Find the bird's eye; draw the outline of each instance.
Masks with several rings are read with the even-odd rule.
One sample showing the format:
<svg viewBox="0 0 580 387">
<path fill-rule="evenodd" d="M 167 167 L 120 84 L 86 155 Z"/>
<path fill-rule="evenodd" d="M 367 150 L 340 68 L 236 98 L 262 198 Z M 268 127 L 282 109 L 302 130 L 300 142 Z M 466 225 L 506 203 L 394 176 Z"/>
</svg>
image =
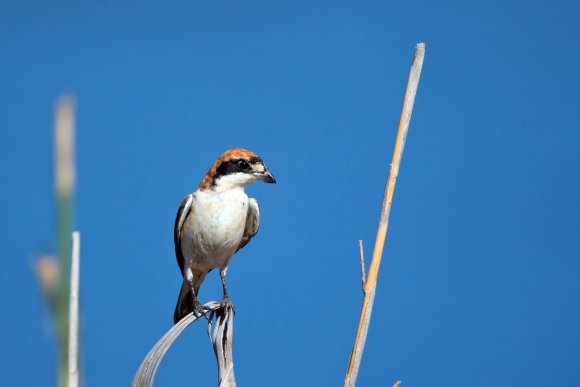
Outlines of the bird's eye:
<svg viewBox="0 0 580 387">
<path fill-rule="evenodd" d="M 250 167 L 249 163 L 244 160 L 239 160 L 238 163 L 239 167 L 243 170 L 246 170 L 250 168 Z"/>
</svg>

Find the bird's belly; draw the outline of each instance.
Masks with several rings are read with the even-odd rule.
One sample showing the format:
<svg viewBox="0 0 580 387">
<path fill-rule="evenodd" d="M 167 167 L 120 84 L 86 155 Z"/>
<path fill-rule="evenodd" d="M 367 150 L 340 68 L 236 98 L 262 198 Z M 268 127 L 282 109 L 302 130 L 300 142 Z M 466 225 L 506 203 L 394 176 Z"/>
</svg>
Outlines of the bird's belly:
<svg viewBox="0 0 580 387">
<path fill-rule="evenodd" d="M 193 269 L 204 272 L 228 263 L 240 244 L 243 235 L 247 213 L 247 196 L 237 197 L 216 200 L 201 200 L 194 205 L 192 216 L 188 217 L 184 225 L 183 246 L 184 257 L 190 264 Z"/>
</svg>

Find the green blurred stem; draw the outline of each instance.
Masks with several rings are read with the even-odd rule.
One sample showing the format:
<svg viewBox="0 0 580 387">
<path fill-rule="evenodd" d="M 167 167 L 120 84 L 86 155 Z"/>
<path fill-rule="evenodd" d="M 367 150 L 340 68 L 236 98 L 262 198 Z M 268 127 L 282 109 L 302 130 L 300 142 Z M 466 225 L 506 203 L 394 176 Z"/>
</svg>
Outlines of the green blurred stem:
<svg viewBox="0 0 580 387">
<path fill-rule="evenodd" d="M 67 384 L 68 347 L 69 295 L 69 281 L 71 250 L 71 242 L 70 238 L 72 227 L 72 193 L 57 192 L 57 227 L 59 270 L 59 282 L 56 320 L 58 340 L 58 386 L 65 387 Z"/>
<path fill-rule="evenodd" d="M 74 147 L 75 139 L 75 110 L 73 98 L 69 96 L 62 96 L 57 103 L 55 114 L 55 129 L 54 133 L 56 209 L 58 258 L 58 283 L 56 287 L 56 303 L 55 318 L 58 352 L 58 386 L 63 387 L 67 386 L 68 366 L 68 342 L 70 269 L 71 255 L 71 238 L 73 218 L 73 198 L 75 175 Z"/>
</svg>

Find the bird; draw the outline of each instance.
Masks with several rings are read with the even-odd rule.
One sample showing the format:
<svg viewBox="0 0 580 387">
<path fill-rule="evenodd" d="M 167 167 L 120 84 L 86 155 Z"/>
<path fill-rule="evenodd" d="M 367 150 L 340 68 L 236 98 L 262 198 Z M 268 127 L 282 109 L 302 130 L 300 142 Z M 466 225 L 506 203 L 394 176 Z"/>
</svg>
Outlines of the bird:
<svg viewBox="0 0 580 387">
<path fill-rule="evenodd" d="M 195 192 L 188 194 L 180 204 L 175 221 L 174 230 L 175 254 L 183 279 L 174 315 L 174 324 L 193 311 L 197 315 L 205 314 L 205 309 L 198 300 L 198 292 L 207 274 L 215 268 L 219 268 L 223 291 L 222 307 L 233 306 L 227 292 L 226 277 L 228 266 L 234 254 L 248 244 L 258 231 L 260 220 L 260 209 L 256 199 L 248 197 L 244 190 L 250 184 L 257 181 L 273 184 L 276 180 L 263 161 L 256 153 L 241 148 L 229 149 L 221 155 L 205 175 Z"/>
</svg>

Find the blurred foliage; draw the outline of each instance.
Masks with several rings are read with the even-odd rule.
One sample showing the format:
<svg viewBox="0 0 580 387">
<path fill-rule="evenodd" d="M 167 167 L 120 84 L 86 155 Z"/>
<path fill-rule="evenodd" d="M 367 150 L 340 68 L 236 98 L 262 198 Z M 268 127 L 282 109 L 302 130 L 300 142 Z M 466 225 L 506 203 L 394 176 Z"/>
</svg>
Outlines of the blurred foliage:
<svg viewBox="0 0 580 387">
<path fill-rule="evenodd" d="M 56 232 L 57 257 L 41 254 L 36 261 L 35 268 L 40 287 L 45 301 L 53 319 L 57 341 L 57 374 L 58 386 L 62 387 L 67 386 L 68 342 L 69 298 L 69 280 L 71 253 L 71 238 L 73 219 L 73 204 L 75 173 L 74 154 L 74 100 L 70 97 L 64 96 L 59 99 L 55 110 L 54 141 L 56 212 Z"/>
</svg>

